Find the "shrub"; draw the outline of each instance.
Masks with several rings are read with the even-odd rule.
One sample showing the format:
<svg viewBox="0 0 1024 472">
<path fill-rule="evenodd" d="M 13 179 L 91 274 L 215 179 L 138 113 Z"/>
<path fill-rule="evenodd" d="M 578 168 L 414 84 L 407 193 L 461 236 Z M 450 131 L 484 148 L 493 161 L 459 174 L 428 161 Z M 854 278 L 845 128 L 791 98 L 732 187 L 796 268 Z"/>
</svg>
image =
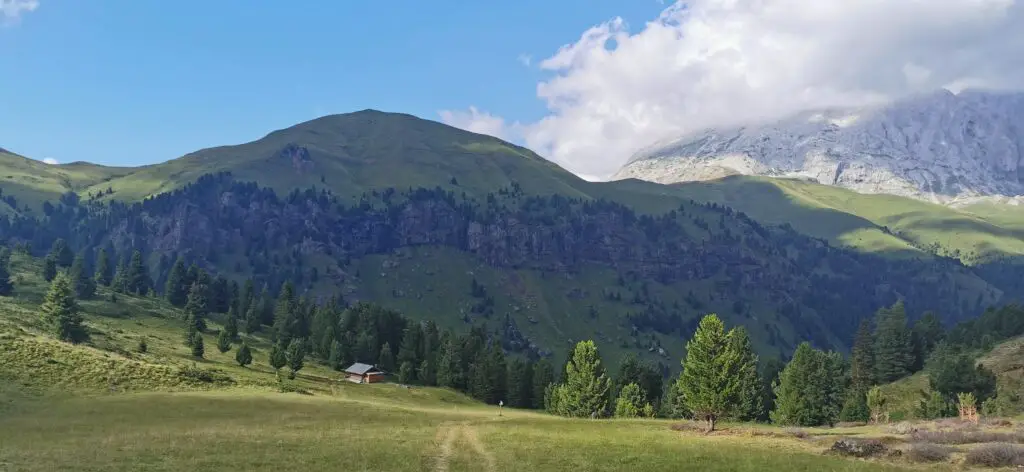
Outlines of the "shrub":
<svg viewBox="0 0 1024 472">
<path fill-rule="evenodd" d="M 954 450 L 950 447 L 929 443 L 914 443 L 907 451 L 907 457 L 913 461 L 918 462 L 935 462 L 946 461 Z"/>
<path fill-rule="evenodd" d="M 184 380 L 188 380 L 203 383 L 209 383 L 228 384 L 233 383 L 233 379 L 219 370 L 213 369 L 206 369 L 198 367 L 194 364 L 179 367 L 178 375 Z"/>
<path fill-rule="evenodd" d="M 965 463 L 969 465 L 978 465 L 992 467 L 1003 467 L 1024 465 L 1024 449 L 1016 445 L 1001 443 L 983 445 L 971 450 L 967 453 Z"/>
<path fill-rule="evenodd" d="M 830 449 L 830 452 L 841 455 L 863 458 L 883 455 L 889 450 L 879 440 L 871 439 L 855 439 L 845 438 L 836 441 Z"/>
<path fill-rule="evenodd" d="M 916 433 L 919 429 L 918 427 L 908 422 L 901 422 L 892 425 L 887 428 L 887 431 L 892 434 L 905 435 Z"/>
</svg>

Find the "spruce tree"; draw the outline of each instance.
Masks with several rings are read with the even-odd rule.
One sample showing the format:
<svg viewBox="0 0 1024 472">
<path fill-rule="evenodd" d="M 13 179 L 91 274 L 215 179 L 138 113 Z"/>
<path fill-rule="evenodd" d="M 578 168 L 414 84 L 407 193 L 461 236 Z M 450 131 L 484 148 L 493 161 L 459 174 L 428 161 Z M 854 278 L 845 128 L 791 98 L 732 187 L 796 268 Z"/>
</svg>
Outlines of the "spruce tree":
<svg viewBox="0 0 1024 472">
<path fill-rule="evenodd" d="M 912 335 L 914 351 L 914 363 L 911 370 L 917 371 L 923 368 L 925 362 L 938 343 L 945 337 L 945 331 L 938 316 L 933 312 L 928 311 L 922 317 L 915 322 L 911 331 Z"/>
<path fill-rule="evenodd" d="M 508 364 L 507 385 L 507 402 L 509 406 L 516 408 L 532 408 L 532 393 L 533 389 L 532 378 L 532 369 L 530 364 L 519 359 L 514 359 Z"/>
<path fill-rule="evenodd" d="M 340 371 L 346 367 L 348 360 L 345 356 L 344 351 L 344 347 L 340 341 L 336 340 L 332 342 L 328 363 L 333 370 Z"/>
<path fill-rule="evenodd" d="M 463 384 L 463 380 L 461 370 L 461 361 L 458 350 L 450 340 L 446 340 L 442 343 L 437 372 L 437 383 L 440 387 L 456 389 L 460 388 Z"/>
<path fill-rule="evenodd" d="M 184 306 L 187 301 L 190 286 L 185 285 L 186 268 L 183 260 L 180 256 L 175 262 L 168 275 L 165 287 L 165 295 L 169 303 L 178 307 Z"/>
<path fill-rule="evenodd" d="M 663 385 L 663 379 L 661 373 L 652 365 L 646 362 L 641 362 L 634 354 L 628 354 L 621 362 L 615 377 L 613 391 L 613 396 L 617 398 L 620 390 L 630 383 L 637 383 L 647 396 L 646 401 L 653 404 L 659 402 L 662 395 Z"/>
<path fill-rule="evenodd" d="M 231 306 L 228 311 L 223 329 L 231 341 L 238 339 L 239 333 L 239 325 L 237 312 L 235 307 Z"/>
<path fill-rule="evenodd" d="M 416 372 L 416 377 L 421 385 L 430 386 L 436 385 L 436 372 L 431 360 L 428 358 L 423 360 Z"/>
<path fill-rule="evenodd" d="M 891 307 L 880 309 L 876 316 L 876 327 L 874 339 L 874 346 L 876 381 L 882 383 L 888 383 L 909 375 L 914 362 L 912 337 L 907 325 L 907 318 L 902 300 L 898 302 Z"/>
<path fill-rule="evenodd" d="M 107 286 L 111 284 L 113 276 L 113 265 L 111 261 L 110 255 L 105 248 L 101 248 L 97 256 L 96 263 L 96 268 L 94 278 L 98 285 Z"/>
<path fill-rule="evenodd" d="M 190 344 L 192 356 L 199 358 L 203 358 L 205 351 L 204 345 L 204 341 L 202 335 L 197 332 L 193 334 L 193 338 Z"/>
<path fill-rule="evenodd" d="M 204 287 L 197 284 L 193 284 L 189 291 L 186 304 L 183 310 L 186 316 L 187 324 L 193 329 L 199 332 L 206 331 L 206 317 L 208 313 L 208 303 L 206 297 L 206 291 Z"/>
<path fill-rule="evenodd" d="M 721 418 L 736 414 L 739 410 L 743 394 L 740 373 L 740 360 L 737 352 L 731 349 L 729 338 L 720 319 L 714 314 L 709 314 L 702 319 L 693 337 L 687 344 L 686 349 L 687 353 L 678 385 L 688 410 L 699 420 L 706 422 L 708 432 L 713 431 L 717 421 Z"/>
<path fill-rule="evenodd" d="M 762 396 L 762 382 L 758 370 L 758 358 L 754 351 L 749 337 L 744 327 L 737 327 L 730 331 L 728 335 L 730 346 L 737 363 L 736 368 L 739 384 L 738 408 L 735 414 L 738 419 L 745 421 L 754 421 L 761 417 L 763 409 Z"/>
<path fill-rule="evenodd" d="M 403 362 L 399 368 L 398 377 L 398 382 L 403 385 L 410 384 L 413 380 L 413 372 L 414 370 L 411 362 Z"/>
<path fill-rule="evenodd" d="M 13 284 L 12 284 L 7 261 L 0 261 L 0 296 L 10 296 L 13 292 Z"/>
<path fill-rule="evenodd" d="M 88 333 L 84 326 L 83 322 L 70 280 L 66 273 L 61 272 L 55 276 L 41 306 L 41 315 L 44 323 L 57 338 L 63 341 L 74 343 L 85 342 L 88 338 Z"/>
<path fill-rule="evenodd" d="M 832 425 L 837 421 L 843 401 L 846 381 L 844 374 L 842 357 L 834 352 L 826 353 L 812 348 L 808 343 L 804 342 L 798 346 L 791 361 L 782 372 L 775 389 L 776 395 L 776 407 L 771 416 L 774 423 L 802 426 Z"/>
<path fill-rule="evenodd" d="M 553 365 L 546 359 L 542 358 L 533 365 L 532 388 L 531 396 L 532 402 L 533 409 L 544 409 L 545 391 L 555 382 Z"/>
<path fill-rule="evenodd" d="M 251 351 L 247 343 L 243 342 L 243 343 L 237 351 L 235 358 L 236 361 L 240 366 L 245 367 L 252 363 L 252 356 Z"/>
<path fill-rule="evenodd" d="M 280 293 L 278 297 L 276 306 L 273 311 L 273 318 L 274 335 L 284 343 L 288 343 L 294 335 L 296 324 L 296 318 L 298 306 L 293 284 L 289 280 L 282 285 Z"/>
<path fill-rule="evenodd" d="M 127 291 L 139 295 L 144 295 L 148 293 L 150 288 L 150 280 L 147 269 L 143 261 L 142 255 L 139 250 L 135 250 L 132 255 L 127 270 Z"/>
<path fill-rule="evenodd" d="M 80 254 L 75 256 L 72 264 L 69 273 L 77 298 L 82 299 L 89 299 L 93 297 L 96 289 L 95 282 L 91 275 L 87 271 L 85 264 L 85 258 Z"/>
<path fill-rule="evenodd" d="M 290 370 L 289 378 L 294 379 L 297 372 L 303 368 L 305 355 L 305 340 L 297 338 L 293 338 L 289 344 L 286 353 L 287 364 Z"/>
<path fill-rule="evenodd" d="M 129 293 L 128 286 L 127 266 L 125 261 L 122 258 L 118 263 L 111 284 L 111 288 L 118 293 Z"/>
<path fill-rule="evenodd" d="M 42 276 L 46 282 L 52 282 L 57 274 L 57 266 L 56 259 L 52 256 L 49 255 L 44 258 L 42 266 Z"/>
<path fill-rule="evenodd" d="M 227 330 L 222 329 L 219 334 L 217 340 L 217 348 L 221 353 L 225 353 L 231 349 L 232 339 L 229 334 Z"/>
<path fill-rule="evenodd" d="M 250 304 L 246 313 L 245 320 L 245 332 L 248 334 L 252 334 L 260 330 L 261 324 L 261 319 L 258 313 L 256 304 Z"/>
<path fill-rule="evenodd" d="M 577 343 L 565 367 L 564 381 L 553 389 L 551 401 L 553 409 L 560 415 L 572 417 L 586 417 L 603 415 L 607 410 L 610 387 L 610 381 L 601 362 L 596 345 L 593 341 L 588 340 Z"/>
<path fill-rule="evenodd" d="M 866 319 L 861 322 L 855 337 L 850 364 L 850 387 L 840 414 L 840 421 L 868 421 L 870 413 L 866 401 L 866 395 L 869 388 L 874 385 L 873 343 L 870 320 Z"/>
<path fill-rule="evenodd" d="M 59 238 L 52 244 L 49 256 L 52 256 L 57 266 L 63 268 L 67 268 L 71 266 L 74 258 L 74 254 L 64 239 Z"/>
<path fill-rule="evenodd" d="M 276 371 L 283 367 L 287 364 L 287 359 L 286 350 L 279 341 L 273 345 L 270 352 L 268 361 L 271 367 Z"/>
<path fill-rule="evenodd" d="M 385 372 L 394 372 L 396 367 L 394 355 L 388 342 L 385 342 L 381 348 L 377 363 L 379 368 Z"/>
<path fill-rule="evenodd" d="M 651 405 L 646 402 L 646 394 L 640 386 L 635 383 L 630 383 L 623 387 L 616 400 L 614 416 L 620 418 L 635 418 L 644 415 L 644 412 L 652 409 Z"/>
</svg>

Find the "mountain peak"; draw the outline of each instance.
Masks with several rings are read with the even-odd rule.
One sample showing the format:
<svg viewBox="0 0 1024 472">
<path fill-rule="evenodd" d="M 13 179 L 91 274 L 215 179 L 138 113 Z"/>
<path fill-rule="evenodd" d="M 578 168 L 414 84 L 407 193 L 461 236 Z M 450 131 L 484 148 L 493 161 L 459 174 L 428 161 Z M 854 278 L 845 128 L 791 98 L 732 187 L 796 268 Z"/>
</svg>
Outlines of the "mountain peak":
<svg viewBox="0 0 1024 472">
<path fill-rule="evenodd" d="M 771 123 L 756 126 L 715 129 L 687 135 L 644 150 L 636 155 L 615 175 L 614 179 L 635 178 L 663 183 L 705 180 L 736 174 L 805 178 L 824 184 L 841 186 L 864 193 L 887 193 L 948 204 L 981 197 L 997 196 L 1010 197 L 1024 194 L 1024 93 L 971 90 L 957 94 L 944 90 L 910 96 L 881 106 L 801 112 Z"/>
</svg>

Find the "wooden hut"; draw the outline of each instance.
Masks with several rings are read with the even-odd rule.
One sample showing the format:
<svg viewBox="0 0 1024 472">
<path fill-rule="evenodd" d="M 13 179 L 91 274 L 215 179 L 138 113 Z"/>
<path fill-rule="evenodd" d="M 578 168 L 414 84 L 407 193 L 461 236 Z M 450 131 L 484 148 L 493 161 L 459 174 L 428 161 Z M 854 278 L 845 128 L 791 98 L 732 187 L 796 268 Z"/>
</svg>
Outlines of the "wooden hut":
<svg viewBox="0 0 1024 472">
<path fill-rule="evenodd" d="M 356 363 L 345 369 L 346 380 L 356 383 L 375 383 L 383 381 L 385 373 L 375 367 L 376 366 L 360 363 Z"/>
</svg>

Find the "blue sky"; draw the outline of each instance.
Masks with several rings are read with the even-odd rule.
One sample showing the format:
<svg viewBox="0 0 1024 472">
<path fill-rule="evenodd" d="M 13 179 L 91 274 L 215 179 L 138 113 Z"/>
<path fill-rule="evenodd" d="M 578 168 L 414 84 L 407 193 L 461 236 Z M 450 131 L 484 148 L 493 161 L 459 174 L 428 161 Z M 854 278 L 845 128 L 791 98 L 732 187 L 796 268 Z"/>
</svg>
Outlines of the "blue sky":
<svg viewBox="0 0 1024 472">
<path fill-rule="evenodd" d="M 550 74 L 537 68 L 535 62 L 555 53 L 560 46 L 577 41 L 584 30 L 618 16 L 640 28 L 665 7 L 655 0 L 382 1 L 308 0 L 297 2 L 238 0 L 107 0 L 92 2 L 73 0 L 39 0 L 37 8 L 0 27 L 0 146 L 35 159 L 53 158 L 61 162 L 83 160 L 112 165 L 139 165 L 167 160 L 203 147 L 252 141 L 271 131 L 322 115 L 371 108 L 409 113 L 438 120 L 438 110 L 475 107 L 499 113 L 507 120 L 533 121 L 545 115 L 547 109 L 536 93 L 537 84 Z M 524 53 L 535 60 L 529 68 L 519 60 Z"/>
</svg>

